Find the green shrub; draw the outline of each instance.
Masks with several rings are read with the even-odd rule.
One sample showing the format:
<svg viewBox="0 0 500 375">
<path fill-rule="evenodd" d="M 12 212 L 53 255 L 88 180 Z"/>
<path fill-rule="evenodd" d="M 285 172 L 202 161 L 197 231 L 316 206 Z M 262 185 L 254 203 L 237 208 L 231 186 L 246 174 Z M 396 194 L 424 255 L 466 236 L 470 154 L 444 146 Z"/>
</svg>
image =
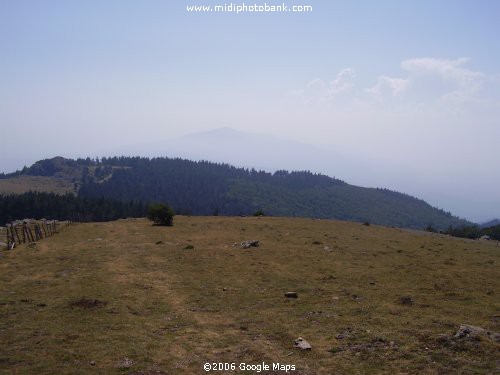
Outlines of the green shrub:
<svg viewBox="0 0 500 375">
<path fill-rule="evenodd" d="M 428 232 L 435 233 L 437 233 L 437 230 L 431 225 L 433 224 L 430 224 L 426 226 L 424 230 Z"/>
<path fill-rule="evenodd" d="M 265 216 L 265 215 L 262 209 L 258 209 L 253 215 L 254 216 L 260 217 L 261 216 Z"/>
<path fill-rule="evenodd" d="M 149 206 L 148 212 L 148 219 L 154 222 L 155 225 L 168 226 L 173 226 L 173 219 L 175 214 L 172 208 L 167 205 L 169 204 L 157 203 Z"/>
</svg>

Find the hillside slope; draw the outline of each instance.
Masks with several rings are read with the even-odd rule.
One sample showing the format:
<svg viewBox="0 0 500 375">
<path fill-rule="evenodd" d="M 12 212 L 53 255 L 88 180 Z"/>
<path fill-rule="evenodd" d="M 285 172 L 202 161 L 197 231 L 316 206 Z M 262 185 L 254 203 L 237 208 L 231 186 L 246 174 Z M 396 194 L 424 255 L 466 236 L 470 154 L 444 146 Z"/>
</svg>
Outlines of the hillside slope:
<svg viewBox="0 0 500 375">
<path fill-rule="evenodd" d="M 383 225 L 421 229 L 429 225 L 439 229 L 467 224 L 467 222 L 431 206 L 424 201 L 405 194 L 383 189 L 357 187 L 327 176 L 308 172 L 296 172 L 278 171 L 274 173 L 238 168 L 225 164 L 218 164 L 204 161 L 196 162 L 182 159 L 114 157 L 97 160 L 85 159 L 71 160 L 58 158 L 37 162 L 31 167 L 6 177 L 14 178 L 25 175 L 36 175 L 72 178 L 80 196 L 128 201 L 132 200 L 145 202 L 168 201 L 178 213 L 197 215 L 250 215 L 260 208 L 266 215 L 324 218 L 369 222 Z"/>
</svg>

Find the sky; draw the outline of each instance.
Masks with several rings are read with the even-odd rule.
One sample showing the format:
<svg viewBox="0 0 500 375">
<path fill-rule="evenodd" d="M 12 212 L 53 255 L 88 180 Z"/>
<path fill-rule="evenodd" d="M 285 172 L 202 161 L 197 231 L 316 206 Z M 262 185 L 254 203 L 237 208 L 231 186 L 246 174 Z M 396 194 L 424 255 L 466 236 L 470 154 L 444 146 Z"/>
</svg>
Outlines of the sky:
<svg viewBox="0 0 500 375">
<path fill-rule="evenodd" d="M 500 2 L 492 0 L 390 1 L 327 1 L 313 0 L 285 1 L 286 6 L 311 5 L 312 12 L 188 12 L 187 6 L 231 5 L 229 1 L 198 0 L 188 1 L 102 1 L 0 0 L 0 171 L 10 172 L 44 157 L 108 156 L 115 150 L 164 140 L 166 144 L 185 135 L 226 127 L 245 133 L 266 134 L 330 151 L 358 166 L 335 173 L 336 160 L 311 161 L 311 170 L 331 174 L 357 185 L 386 187 L 412 194 L 455 214 L 479 222 L 500 216 Z M 267 1 L 267 5 L 282 5 L 282 1 Z M 245 5 L 265 4 L 255 0 Z M 165 148 L 166 156 L 175 156 Z"/>
</svg>

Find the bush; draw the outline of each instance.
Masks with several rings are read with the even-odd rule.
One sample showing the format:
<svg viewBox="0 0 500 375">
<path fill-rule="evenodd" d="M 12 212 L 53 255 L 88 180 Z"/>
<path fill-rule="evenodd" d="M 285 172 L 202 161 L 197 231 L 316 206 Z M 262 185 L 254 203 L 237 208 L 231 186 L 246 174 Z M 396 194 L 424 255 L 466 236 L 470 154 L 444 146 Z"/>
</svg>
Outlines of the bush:
<svg viewBox="0 0 500 375">
<path fill-rule="evenodd" d="M 173 226 L 173 218 L 175 214 L 172 208 L 166 204 L 158 203 L 157 204 L 153 204 L 149 206 L 148 213 L 148 219 L 154 222 L 155 225 L 168 226 Z"/>
<path fill-rule="evenodd" d="M 431 225 L 433 224 L 430 224 L 426 226 L 424 230 L 428 232 L 435 233 L 437 233 L 437 230 Z"/>
<path fill-rule="evenodd" d="M 265 215 L 262 209 L 259 209 L 252 215 L 258 217 L 262 216 L 266 216 Z"/>
</svg>

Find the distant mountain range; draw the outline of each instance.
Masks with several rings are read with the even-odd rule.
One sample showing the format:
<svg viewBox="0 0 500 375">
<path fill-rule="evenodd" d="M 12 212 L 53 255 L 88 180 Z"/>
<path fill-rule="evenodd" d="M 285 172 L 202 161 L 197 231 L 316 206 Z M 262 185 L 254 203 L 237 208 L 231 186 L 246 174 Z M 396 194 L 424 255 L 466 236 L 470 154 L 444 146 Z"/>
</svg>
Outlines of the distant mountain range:
<svg viewBox="0 0 500 375">
<path fill-rule="evenodd" d="M 495 226 L 500 225 L 500 219 L 494 219 L 487 222 L 481 224 L 480 227 L 482 228 L 486 228 Z"/>
<path fill-rule="evenodd" d="M 282 170 L 271 173 L 234 167 L 230 165 L 201 161 L 197 162 L 183 159 L 126 157 L 113 157 L 94 160 L 89 158 L 73 160 L 59 157 L 40 161 L 20 171 L 2 176 L 1 182 L 23 181 L 26 190 L 37 190 L 35 186 L 29 186 L 31 179 L 42 179 L 59 183 L 43 185 L 49 187 L 65 183 L 67 188 L 82 197 L 144 202 L 167 201 L 178 213 L 197 215 L 251 215 L 258 210 L 272 216 L 290 216 L 357 221 L 390 226 L 420 229 L 430 225 L 437 229 L 444 229 L 450 226 L 462 226 L 470 223 L 414 197 L 385 189 L 357 187 L 335 178 L 309 172 L 289 172 Z"/>
<path fill-rule="evenodd" d="M 188 134 L 180 137 L 152 142 L 133 144 L 115 150 L 113 155 L 157 157 L 163 157 L 167 154 L 191 160 L 206 160 L 218 163 L 229 163 L 238 167 L 245 167 L 249 166 L 267 171 L 286 170 L 309 170 L 314 172 L 323 171 L 331 175 L 330 171 L 337 176 L 358 176 L 357 171 L 366 171 L 363 173 L 371 173 L 369 168 L 360 162 L 349 158 L 334 150 L 321 147 L 298 141 L 266 134 L 247 132 L 227 127 L 221 127 L 215 129 Z"/>
</svg>

